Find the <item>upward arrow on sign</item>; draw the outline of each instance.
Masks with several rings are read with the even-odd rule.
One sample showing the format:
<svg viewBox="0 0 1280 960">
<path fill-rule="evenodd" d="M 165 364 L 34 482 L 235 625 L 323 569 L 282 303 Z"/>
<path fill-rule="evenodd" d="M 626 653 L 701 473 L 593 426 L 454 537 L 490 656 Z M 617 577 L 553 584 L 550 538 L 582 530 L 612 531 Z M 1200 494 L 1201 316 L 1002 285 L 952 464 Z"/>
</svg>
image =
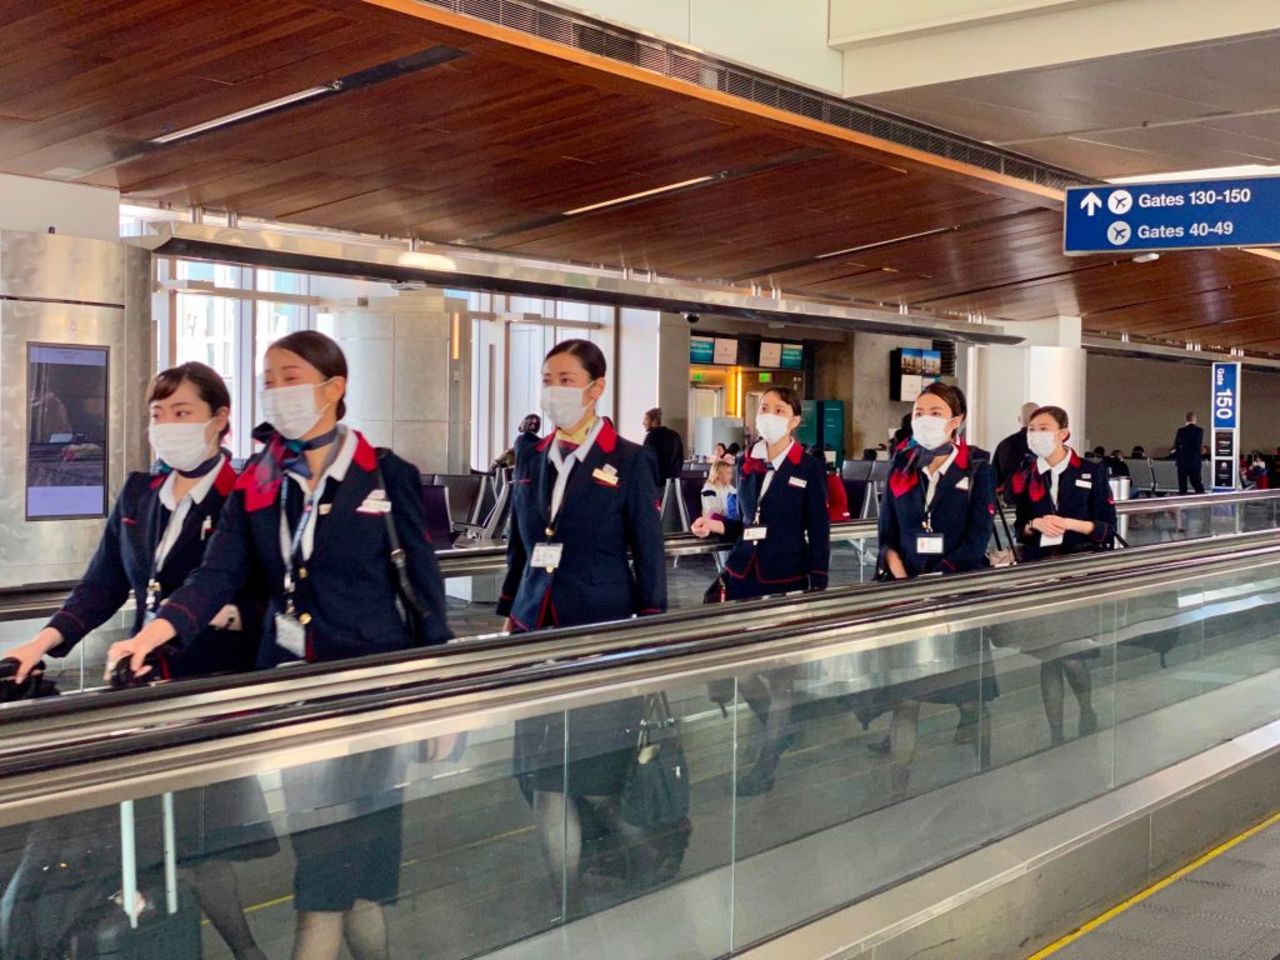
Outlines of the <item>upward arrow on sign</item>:
<svg viewBox="0 0 1280 960">
<path fill-rule="evenodd" d="M 1080 202 L 1081 209 L 1085 210 L 1088 216 L 1092 218 L 1104 203 L 1096 193 L 1091 192 Z"/>
</svg>

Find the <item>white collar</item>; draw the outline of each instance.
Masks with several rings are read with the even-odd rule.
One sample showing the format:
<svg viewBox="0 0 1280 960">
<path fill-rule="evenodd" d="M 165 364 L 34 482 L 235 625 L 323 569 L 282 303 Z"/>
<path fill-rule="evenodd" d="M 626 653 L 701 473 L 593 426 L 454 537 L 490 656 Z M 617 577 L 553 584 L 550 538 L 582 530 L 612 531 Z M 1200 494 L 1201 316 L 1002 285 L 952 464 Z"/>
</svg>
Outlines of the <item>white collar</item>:
<svg viewBox="0 0 1280 960">
<path fill-rule="evenodd" d="M 317 491 L 326 478 L 331 478 L 338 482 L 342 482 L 353 460 L 358 443 L 358 437 L 357 432 L 341 424 L 337 427 L 339 434 L 337 440 L 339 447 L 334 459 L 321 475 L 316 484 Z M 294 478 L 306 488 L 308 479 L 296 472 L 289 470 L 288 475 Z"/>
<path fill-rule="evenodd" d="M 214 467 L 201 477 L 198 481 L 187 493 L 184 498 L 190 500 L 195 504 L 201 504 L 212 488 L 225 463 L 225 456 L 220 456 Z M 168 474 L 160 489 L 159 494 L 162 505 L 172 513 L 177 509 L 178 502 L 175 497 L 174 490 L 179 473 L 175 470 Z"/>
<path fill-rule="evenodd" d="M 595 424 L 591 429 L 581 444 L 566 456 L 560 448 L 560 443 L 554 433 L 548 454 L 549 458 L 559 471 L 567 461 L 576 460 L 580 462 L 584 460 L 594 444 L 604 425 L 604 418 L 598 416 Z"/>
<path fill-rule="evenodd" d="M 751 455 L 754 459 L 764 460 L 768 461 L 768 444 L 762 439 L 758 439 L 752 450 Z M 772 460 L 772 464 L 775 471 L 780 469 L 783 463 L 788 457 L 795 442 L 794 439 L 782 452 L 780 455 Z"/>
<path fill-rule="evenodd" d="M 955 461 L 958 455 L 959 449 L 958 445 L 953 444 L 952 452 L 946 457 L 937 471 L 931 471 L 922 465 L 921 470 L 926 473 L 926 478 L 932 481 L 936 478 L 942 477 L 951 467 Z"/>
<path fill-rule="evenodd" d="M 1044 474 L 1051 471 L 1055 477 L 1062 475 L 1069 466 L 1072 458 L 1070 449 L 1068 448 L 1066 456 L 1055 466 L 1051 466 L 1045 457 L 1037 457 L 1037 469 L 1040 474 Z"/>
</svg>

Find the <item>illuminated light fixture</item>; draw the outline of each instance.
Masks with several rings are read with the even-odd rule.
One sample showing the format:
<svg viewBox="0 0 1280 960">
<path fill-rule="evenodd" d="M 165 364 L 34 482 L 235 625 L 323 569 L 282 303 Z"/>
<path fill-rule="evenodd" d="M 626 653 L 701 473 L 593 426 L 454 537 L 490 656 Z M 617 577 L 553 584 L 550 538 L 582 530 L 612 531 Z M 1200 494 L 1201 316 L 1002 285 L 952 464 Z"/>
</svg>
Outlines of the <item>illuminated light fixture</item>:
<svg viewBox="0 0 1280 960">
<path fill-rule="evenodd" d="M 660 187 L 565 211 L 562 215 L 568 217 L 603 209 L 637 200 L 655 196 L 698 185 L 718 179 L 716 175 L 708 175 Z"/>
<path fill-rule="evenodd" d="M 1139 264 L 1154 262 L 1160 259 L 1160 254 L 1155 252 L 1149 252 L 1136 255 L 1132 258 L 1132 262 Z"/>
<path fill-rule="evenodd" d="M 340 80 L 328 84 L 310 88 L 251 107 L 151 139 L 150 143 L 156 145 L 165 145 L 179 141 L 283 107 L 320 96 L 337 92 L 343 88 Z"/>
</svg>

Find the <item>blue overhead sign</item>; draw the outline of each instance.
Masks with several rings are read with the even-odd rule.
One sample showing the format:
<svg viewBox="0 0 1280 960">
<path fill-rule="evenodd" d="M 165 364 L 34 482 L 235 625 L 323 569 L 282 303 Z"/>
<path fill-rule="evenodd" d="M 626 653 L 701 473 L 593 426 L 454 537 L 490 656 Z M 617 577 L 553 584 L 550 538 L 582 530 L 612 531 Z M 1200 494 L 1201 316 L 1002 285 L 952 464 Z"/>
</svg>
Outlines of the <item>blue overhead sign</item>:
<svg viewBox="0 0 1280 960">
<path fill-rule="evenodd" d="M 1157 251 L 1207 248 L 1273 246 L 1280 245 L 1280 176 L 1219 180 L 1167 182 L 1068 188 L 1066 199 L 1064 230 L 1064 253 L 1075 254 Z"/>
</svg>

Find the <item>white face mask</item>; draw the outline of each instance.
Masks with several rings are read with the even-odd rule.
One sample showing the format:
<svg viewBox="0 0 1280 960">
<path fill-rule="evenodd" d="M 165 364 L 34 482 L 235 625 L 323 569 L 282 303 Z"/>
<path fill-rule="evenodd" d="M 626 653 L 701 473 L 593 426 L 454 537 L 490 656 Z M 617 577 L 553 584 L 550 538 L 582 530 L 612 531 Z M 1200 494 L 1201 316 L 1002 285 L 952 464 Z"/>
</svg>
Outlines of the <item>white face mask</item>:
<svg viewBox="0 0 1280 960">
<path fill-rule="evenodd" d="M 758 414 L 755 424 L 757 433 L 770 445 L 778 443 L 789 434 L 790 426 L 790 418 L 775 414 Z"/>
<path fill-rule="evenodd" d="M 913 417 L 912 424 L 912 435 L 917 444 L 926 449 L 932 450 L 942 447 L 951 441 L 947 431 L 948 418 L 937 416 Z"/>
<path fill-rule="evenodd" d="M 280 435 L 288 439 L 299 439 L 311 430 L 320 419 L 328 405 L 319 405 L 316 395 L 317 384 L 300 384 L 284 387 L 265 389 L 259 398 L 263 418 L 272 425 Z"/>
<path fill-rule="evenodd" d="M 1029 431 L 1027 435 L 1028 448 L 1038 457 L 1047 458 L 1056 450 L 1058 444 L 1056 431 Z"/>
<path fill-rule="evenodd" d="M 216 448 L 208 439 L 206 434 L 211 420 L 203 423 L 151 423 L 148 432 L 150 442 L 158 458 L 170 467 L 179 471 L 191 471 L 210 458 Z"/>
<path fill-rule="evenodd" d="M 554 428 L 565 429 L 574 427 L 586 417 L 590 404 L 584 400 L 585 391 L 590 388 L 591 384 L 586 387 L 559 386 L 543 385 L 540 403 L 544 416 Z"/>
</svg>

